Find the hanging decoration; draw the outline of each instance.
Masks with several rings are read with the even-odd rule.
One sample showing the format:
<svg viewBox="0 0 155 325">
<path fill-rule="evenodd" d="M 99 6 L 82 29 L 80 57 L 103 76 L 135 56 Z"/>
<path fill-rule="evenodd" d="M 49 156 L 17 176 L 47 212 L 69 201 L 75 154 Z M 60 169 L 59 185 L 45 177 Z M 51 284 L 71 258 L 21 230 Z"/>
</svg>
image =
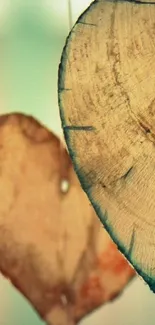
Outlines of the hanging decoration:
<svg viewBox="0 0 155 325">
<path fill-rule="evenodd" d="M 93 310 L 116 297 L 120 294 L 125 286 L 134 276 L 134 271 L 119 252 L 103 228 L 80 185 L 72 166 L 71 161 L 66 150 L 60 150 L 60 141 L 56 136 L 31 117 L 20 114 L 12 114 L 0 116 L 0 195 L 1 199 L 0 212 L 0 270 L 32 304 L 39 314 L 48 324 L 57 325 L 70 325 L 75 324 Z"/>
<path fill-rule="evenodd" d="M 155 191 L 155 126 L 154 74 L 155 68 L 154 52 L 155 3 L 151 1 L 109 1 L 104 0 L 93 2 L 90 6 L 79 18 L 68 38 L 62 56 L 59 72 L 59 99 L 60 113 L 66 141 L 73 163 L 82 186 L 100 219 L 120 250 L 149 285 L 151 289 L 155 292 L 155 251 L 154 247 L 155 233 L 154 221 L 155 209 L 154 195 Z"/>
</svg>

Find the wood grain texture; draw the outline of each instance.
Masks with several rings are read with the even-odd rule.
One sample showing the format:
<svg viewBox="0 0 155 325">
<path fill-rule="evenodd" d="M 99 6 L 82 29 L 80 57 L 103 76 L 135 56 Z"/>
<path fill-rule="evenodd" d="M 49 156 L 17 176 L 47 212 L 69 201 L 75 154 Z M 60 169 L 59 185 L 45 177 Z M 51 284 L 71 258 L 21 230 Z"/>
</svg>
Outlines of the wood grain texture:
<svg viewBox="0 0 155 325">
<path fill-rule="evenodd" d="M 99 217 L 118 247 L 148 284 L 153 291 L 155 291 L 155 76 L 155 2 L 127 1 L 110 1 L 102 0 L 93 2 L 87 10 L 81 15 L 68 37 L 62 56 L 59 72 L 59 83 L 58 87 L 60 112 L 65 138 L 78 176 L 82 186 Z"/>
<path fill-rule="evenodd" d="M 126 284 L 132 279 L 135 273 L 117 249 L 102 226 L 82 189 L 72 166 L 70 158 L 57 137 L 32 118 L 18 114 L 0 116 L 0 270 L 22 293 L 31 303 L 45 321 L 51 325 L 73 325 L 83 317 L 101 305 L 114 298 L 121 293 Z M 69 184 L 68 192 L 64 193 L 61 189 L 61 184 L 65 179 Z"/>
</svg>

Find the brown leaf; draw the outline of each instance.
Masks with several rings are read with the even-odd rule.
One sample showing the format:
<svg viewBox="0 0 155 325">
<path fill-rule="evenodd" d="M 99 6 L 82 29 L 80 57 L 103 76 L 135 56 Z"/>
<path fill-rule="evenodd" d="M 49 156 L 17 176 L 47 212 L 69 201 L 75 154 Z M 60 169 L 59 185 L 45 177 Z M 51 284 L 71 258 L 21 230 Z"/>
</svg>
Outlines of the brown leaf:
<svg viewBox="0 0 155 325">
<path fill-rule="evenodd" d="M 17 114 L 0 116 L 0 196 L 1 200 L 0 209 L 0 269 L 27 298 L 46 322 L 53 325 L 72 325 L 99 306 L 117 296 L 128 282 L 134 275 L 134 271 L 119 252 L 98 220 L 85 194 L 82 190 L 71 163 L 69 156 L 56 136 L 42 126 L 32 118 Z M 64 181 L 68 182 L 69 188 L 65 187 Z"/>
</svg>

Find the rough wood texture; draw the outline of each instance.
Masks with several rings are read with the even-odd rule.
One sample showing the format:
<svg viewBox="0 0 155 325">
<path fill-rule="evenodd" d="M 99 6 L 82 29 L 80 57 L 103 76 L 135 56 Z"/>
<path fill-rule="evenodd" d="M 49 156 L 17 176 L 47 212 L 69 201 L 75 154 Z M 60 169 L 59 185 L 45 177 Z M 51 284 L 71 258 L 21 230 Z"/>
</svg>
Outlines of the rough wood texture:
<svg viewBox="0 0 155 325">
<path fill-rule="evenodd" d="M 102 304 L 116 297 L 134 275 L 134 271 L 119 252 L 101 225 L 80 185 L 72 166 L 69 156 L 56 137 L 33 119 L 19 114 L 0 116 L 0 253 L 0 271 L 9 278 L 12 282 L 30 301 L 43 319 L 49 324 L 56 325 L 73 325 L 84 316 Z M 63 179 L 69 182 L 68 192 L 64 192 L 62 185 Z"/>
<path fill-rule="evenodd" d="M 155 2 L 144 3 L 136 1 L 108 1 L 100 0 L 93 3 L 81 16 L 73 28 L 68 38 L 62 55 L 62 59 L 59 70 L 59 98 L 60 112 L 66 141 L 78 176 L 83 188 L 93 205 L 102 222 L 119 248 L 149 285 L 151 289 L 155 292 L 155 77 Z"/>
</svg>

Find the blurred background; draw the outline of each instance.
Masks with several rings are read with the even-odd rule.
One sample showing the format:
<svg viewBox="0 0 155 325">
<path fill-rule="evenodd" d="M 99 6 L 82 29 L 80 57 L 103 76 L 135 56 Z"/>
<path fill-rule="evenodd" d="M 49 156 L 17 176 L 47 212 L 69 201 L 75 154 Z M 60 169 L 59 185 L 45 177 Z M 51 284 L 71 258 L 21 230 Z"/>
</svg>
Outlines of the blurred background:
<svg viewBox="0 0 155 325">
<path fill-rule="evenodd" d="M 58 66 L 64 44 L 70 28 L 71 23 L 74 23 L 82 12 L 90 4 L 91 0 L 71 0 L 71 5 L 70 10 L 71 14 L 70 21 L 68 11 L 68 0 L 39 0 L 35 3 L 34 11 L 39 10 L 44 7 L 44 13 L 47 39 L 45 40 L 44 33 L 41 44 L 40 39 L 36 48 L 33 48 L 34 45 L 32 41 L 33 54 L 40 52 L 37 60 L 34 54 L 33 59 L 28 50 L 28 44 L 26 39 L 21 39 L 22 45 L 19 52 L 19 43 L 16 47 L 11 47 L 10 43 L 5 42 L 1 71 L 5 68 L 7 72 L 4 79 L 5 89 L 7 96 L 4 96 L 5 100 L 1 106 L 1 113 L 15 111 L 31 114 L 62 138 L 62 133 L 57 100 L 57 82 Z M 137 278 L 130 283 L 119 298 L 115 301 L 97 310 L 81 322 L 81 325 L 155 325 L 155 296 L 144 283 L 141 279 Z M 43 324 L 27 301 L 22 296 L 10 283 L 9 281 L 0 276 L 0 325 L 39 325 Z M 12 0 L 13 2 L 5 1 L 5 6 L 1 0 L 0 5 L 0 21 L 8 21 L 0 30 L 7 30 L 10 23 L 10 29 L 16 21 L 16 7 L 22 4 L 22 0 Z M 32 2 L 23 0 L 24 5 Z M 0 40 L 3 44 L 3 34 Z"/>
</svg>

